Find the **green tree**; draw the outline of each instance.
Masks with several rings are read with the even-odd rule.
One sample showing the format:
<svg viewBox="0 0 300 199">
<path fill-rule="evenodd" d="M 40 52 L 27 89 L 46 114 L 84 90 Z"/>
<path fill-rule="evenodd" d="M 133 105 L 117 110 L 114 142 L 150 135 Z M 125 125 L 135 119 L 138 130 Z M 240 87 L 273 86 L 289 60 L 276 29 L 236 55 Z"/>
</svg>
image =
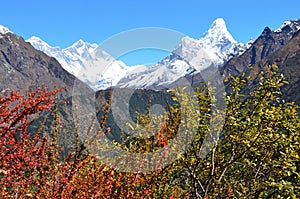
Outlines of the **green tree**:
<svg viewBox="0 0 300 199">
<path fill-rule="evenodd" d="M 213 100 L 208 100 L 209 96 L 204 93 L 198 92 L 197 95 L 202 104 L 200 108 L 205 111 L 199 115 L 202 121 L 198 126 L 198 132 L 187 153 L 183 154 L 181 158 L 174 165 L 173 176 L 181 179 L 178 184 L 189 192 L 193 198 L 296 198 L 300 197 L 300 178 L 299 174 L 300 162 L 299 156 L 300 148 L 300 137 L 299 139 L 300 125 L 297 111 L 298 107 L 293 102 L 285 102 L 281 97 L 280 88 L 287 83 L 282 75 L 277 72 L 277 66 L 273 65 L 260 72 L 254 77 L 245 77 L 245 73 L 238 77 L 229 77 L 230 94 L 226 96 L 226 116 L 224 125 L 217 145 L 204 159 L 199 152 L 204 138 L 209 128 L 207 121 L 215 113 L 208 108 L 214 106 Z M 251 86 L 251 92 L 247 93 L 246 90 Z"/>
</svg>

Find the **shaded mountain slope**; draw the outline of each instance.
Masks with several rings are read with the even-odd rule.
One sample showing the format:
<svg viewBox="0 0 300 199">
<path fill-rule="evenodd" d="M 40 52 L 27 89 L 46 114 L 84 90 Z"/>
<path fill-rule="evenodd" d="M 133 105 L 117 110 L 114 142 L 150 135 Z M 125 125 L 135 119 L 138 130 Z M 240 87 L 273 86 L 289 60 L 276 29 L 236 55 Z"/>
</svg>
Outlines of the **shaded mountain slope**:
<svg viewBox="0 0 300 199">
<path fill-rule="evenodd" d="M 236 75 L 246 70 L 247 66 L 255 64 L 267 57 L 277 50 L 284 46 L 293 36 L 300 28 L 300 18 L 299 20 L 287 21 L 277 30 L 272 31 L 269 27 L 265 28 L 262 33 L 254 42 L 251 47 L 246 50 L 242 55 L 233 58 L 228 61 L 221 69 L 221 74 L 226 74 L 231 73 L 232 75 Z"/>
</svg>

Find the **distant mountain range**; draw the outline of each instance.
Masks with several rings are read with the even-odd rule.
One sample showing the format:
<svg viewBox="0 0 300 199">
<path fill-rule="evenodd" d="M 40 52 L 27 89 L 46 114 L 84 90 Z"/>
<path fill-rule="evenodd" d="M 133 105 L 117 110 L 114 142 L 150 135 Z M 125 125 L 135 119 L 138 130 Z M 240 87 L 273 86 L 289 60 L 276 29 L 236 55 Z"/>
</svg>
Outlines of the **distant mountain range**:
<svg viewBox="0 0 300 199">
<path fill-rule="evenodd" d="M 90 44 L 81 40 L 78 41 L 68 48 L 62 49 L 59 47 L 52 47 L 38 37 L 33 36 L 26 41 L 31 43 L 35 48 L 45 53 L 50 56 L 55 58 L 61 63 L 62 67 L 70 73 L 74 75 L 81 80 L 86 83 L 95 90 L 106 89 L 115 84 L 126 74 L 131 70 L 132 70 L 136 67 L 127 67 L 122 61 L 118 61 L 104 51 L 96 44 Z"/>
<path fill-rule="evenodd" d="M 175 49 L 165 58 L 158 63 L 149 67 L 143 66 L 127 66 L 122 61 L 116 60 L 102 49 L 98 44 L 90 44 L 80 40 L 68 48 L 52 47 L 41 39 L 36 37 L 32 37 L 25 41 L 5 27 L 0 26 L 0 51 L 1 87 L 2 91 L 9 82 L 17 88 L 20 81 L 25 85 L 32 83 L 41 83 L 60 86 L 61 85 L 67 85 L 71 86 L 76 77 L 91 87 L 94 91 L 107 89 L 111 86 L 120 87 L 143 88 L 159 89 L 166 88 L 181 78 L 201 80 L 201 73 L 209 70 L 209 68 L 214 67 L 220 70 L 221 74 L 226 74 L 230 73 L 236 75 L 246 70 L 248 64 L 257 65 L 261 65 L 265 63 L 275 62 L 281 65 L 286 65 L 286 60 L 295 55 L 300 46 L 290 41 L 296 37 L 300 27 L 300 20 L 288 20 L 276 30 L 272 30 L 267 27 L 263 30 L 261 35 L 255 40 L 251 40 L 246 44 L 238 43 L 227 30 L 224 20 L 219 18 L 214 21 L 208 31 L 199 39 L 195 39 L 188 37 L 184 37 Z M 293 51 L 285 57 L 280 57 L 278 53 L 288 45 L 293 45 Z M 296 78 L 294 73 L 291 77 Z M 276 60 L 274 58 L 276 52 Z"/>
<path fill-rule="evenodd" d="M 179 79 L 189 75 L 198 73 L 212 65 L 215 67 L 220 67 L 231 58 L 241 55 L 251 45 L 252 41 L 246 44 L 238 43 L 227 30 L 225 22 L 223 19 L 216 19 L 201 39 L 195 39 L 188 37 L 184 37 L 175 49 L 165 58 L 160 62 L 152 66 L 141 71 L 137 71 L 133 70 L 122 79 L 117 86 L 120 87 L 147 88 L 151 88 L 153 89 L 167 87 Z"/>
<path fill-rule="evenodd" d="M 219 67 L 231 58 L 241 54 L 251 45 L 252 41 L 247 44 L 238 43 L 228 31 L 224 20 L 220 18 L 215 20 L 209 29 L 201 39 L 195 39 L 188 37 L 184 37 L 176 49 L 160 62 L 149 67 L 143 66 L 126 66 L 122 61 L 118 61 L 101 49 L 100 45 L 94 44 L 90 44 L 81 40 L 75 43 L 70 47 L 63 49 L 59 47 L 51 47 L 41 39 L 36 37 L 31 37 L 28 41 L 37 49 L 42 51 L 50 56 L 55 57 L 68 72 L 76 76 L 95 90 L 106 89 L 112 86 L 142 88 L 153 88 L 170 84 L 180 78 L 191 73 L 199 72 L 207 67 L 212 63 L 216 66 Z M 200 50 L 205 51 L 206 57 L 195 57 Z M 200 59 L 195 63 L 191 63 L 191 61 L 195 62 L 195 58 Z"/>
</svg>

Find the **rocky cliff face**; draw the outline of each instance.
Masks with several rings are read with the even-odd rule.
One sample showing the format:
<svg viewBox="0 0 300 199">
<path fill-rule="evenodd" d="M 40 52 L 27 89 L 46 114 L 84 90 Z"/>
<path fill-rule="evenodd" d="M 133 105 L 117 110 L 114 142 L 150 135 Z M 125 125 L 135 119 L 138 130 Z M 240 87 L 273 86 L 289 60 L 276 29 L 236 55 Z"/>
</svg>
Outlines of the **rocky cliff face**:
<svg viewBox="0 0 300 199">
<path fill-rule="evenodd" d="M 300 35 L 300 31 L 296 32 L 289 42 L 269 56 L 265 58 L 260 62 L 253 66 L 257 68 L 263 68 L 271 64 L 276 64 L 279 66 L 279 70 L 286 78 L 289 84 L 284 86 L 282 90 L 284 98 L 290 101 L 294 101 L 295 102 L 300 103 L 300 92 L 299 94 L 300 86 Z"/>
<path fill-rule="evenodd" d="M 254 64 L 259 62 L 271 54 L 285 45 L 293 36 L 300 28 L 300 20 L 295 20 L 293 21 L 287 21 L 278 29 L 273 31 L 268 27 L 265 28 L 262 33 L 254 42 L 251 47 L 246 50 L 242 55 L 233 58 L 228 61 L 221 69 L 222 73 L 226 74 L 230 73 L 236 75 L 240 73 L 246 69 L 249 64 L 253 65 Z"/>
<path fill-rule="evenodd" d="M 35 49 L 28 43 L 24 41 L 24 39 L 10 32 L 8 32 L 0 35 L 0 90 L 11 89 L 24 89 L 30 86 L 34 88 L 39 87 L 43 85 L 51 89 L 53 89 L 55 85 L 58 88 L 63 87 L 67 87 L 67 90 L 71 90 L 75 77 L 62 68 L 56 59 L 48 56 L 44 53 Z"/>
</svg>

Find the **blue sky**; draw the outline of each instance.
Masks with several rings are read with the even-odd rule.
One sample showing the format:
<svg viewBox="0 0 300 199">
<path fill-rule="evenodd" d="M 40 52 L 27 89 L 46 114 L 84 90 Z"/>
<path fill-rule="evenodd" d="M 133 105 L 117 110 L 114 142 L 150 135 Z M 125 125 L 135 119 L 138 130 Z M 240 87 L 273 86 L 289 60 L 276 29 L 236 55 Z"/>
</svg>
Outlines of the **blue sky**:
<svg viewBox="0 0 300 199">
<path fill-rule="evenodd" d="M 33 35 L 38 36 L 51 45 L 56 46 L 67 47 L 81 38 L 85 41 L 99 44 L 110 37 L 121 32 L 135 28 L 150 27 L 159 27 L 173 29 L 194 38 L 200 38 L 215 19 L 220 17 L 225 19 L 227 27 L 233 36 L 237 41 L 245 43 L 251 38 L 255 38 L 260 35 L 265 26 L 269 26 L 272 30 L 278 28 L 285 20 L 300 18 L 300 0 L 287 0 L 283 1 L 271 0 L 232 1 L 228 0 L 211 0 L 207 1 L 195 0 L 174 1 L 168 0 L 154 0 L 150 1 L 142 0 L 108 0 L 104 1 L 98 0 L 75 0 L 71 1 L 65 0 L 39 0 L 25 1 L 9 0 L 1 2 L 0 19 L 0 23 L 26 39 Z M 144 60 L 144 62 L 154 62 L 161 58 L 163 54 L 159 52 L 153 52 L 149 60 Z M 129 56 L 124 58 L 127 64 L 137 64 L 132 59 L 136 56 Z"/>
</svg>

